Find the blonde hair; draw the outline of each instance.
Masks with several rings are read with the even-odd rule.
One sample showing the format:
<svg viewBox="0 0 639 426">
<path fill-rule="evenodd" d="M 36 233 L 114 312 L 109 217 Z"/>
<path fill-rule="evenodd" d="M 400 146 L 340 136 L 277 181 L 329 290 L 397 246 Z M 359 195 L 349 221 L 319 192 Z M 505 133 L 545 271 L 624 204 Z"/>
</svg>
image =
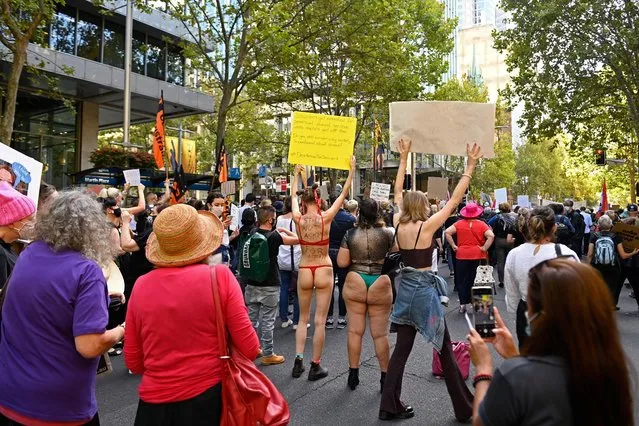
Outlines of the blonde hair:
<svg viewBox="0 0 639 426">
<path fill-rule="evenodd" d="M 112 188 L 103 188 L 100 192 L 98 196 L 100 198 L 106 199 L 107 198 L 112 198 L 117 199 L 117 198 L 120 194 L 120 190 L 114 187 L 110 187 Z"/>
<path fill-rule="evenodd" d="M 349 200 L 345 202 L 345 206 L 346 210 L 350 212 L 350 213 L 354 213 L 358 208 L 359 205 L 357 201 L 353 199 L 354 200 Z"/>
<path fill-rule="evenodd" d="M 420 191 L 411 191 L 404 194 L 403 198 L 401 216 L 400 214 L 399 223 L 406 223 L 420 221 L 426 221 L 430 214 L 430 209 L 428 206 L 428 200 L 425 194 Z"/>
</svg>

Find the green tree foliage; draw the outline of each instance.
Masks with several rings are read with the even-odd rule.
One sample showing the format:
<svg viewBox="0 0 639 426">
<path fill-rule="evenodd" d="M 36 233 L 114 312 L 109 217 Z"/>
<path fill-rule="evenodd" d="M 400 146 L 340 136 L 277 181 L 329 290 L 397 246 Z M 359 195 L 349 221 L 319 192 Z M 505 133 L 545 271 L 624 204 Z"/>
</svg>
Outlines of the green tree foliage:
<svg viewBox="0 0 639 426">
<path fill-rule="evenodd" d="M 282 48 L 292 41 L 282 37 L 282 31 L 302 13 L 309 1 L 293 0 L 238 0 L 234 1 L 216 0 L 192 1 L 168 0 L 168 12 L 181 22 L 192 40 L 183 44 L 185 55 L 189 60 L 192 68 L 197 69 L 200 75 L 210 77 L 200 79 L 204 89 L 215 93 L 215 126 L 214 133 L 216 142 L 214 152 L 218 152 L 226 136 L 227 126 L 232 109 L 248 100 L 241 97 L 247 85 L 253 81 L 267 69 L 272 53 L 268 47 Z"/>
<path fill-rule="evenodd" d="M 426 100 L 443 101 L 459 101 L 484 103 L 488 102 L 488 88 L 483 84 L 478 85 L 474 80 L 465 75 L 461 79 L 453 78 L 438 87 L 435 92 L 426 96 Z"/>
<path fill-rule="evenodd" d="M 639 4 L 634 1 L 617 1 L 555 0 L 540 2 L 502 0 L 502 7 L 512 14 L 513 28 L 494 33 L 496 49 L 507 52 L 507 61 L 512 77 L 512 84 L 505 93 L 512 103 L 524 102 L 525 109 L 522 119 L 525 135 L 532 141 L 543 141 L 564 133 L 571 136 L 571 151 L 587 148 L 592 152 L 599 146 L 619 147 L 619 153 L 627 155 L 624 160 L 635 162 L 637 141 L 639 137 L 639 57 L 635 53 L 639 48 L 639 34 L 636 30 L 636 23 L 639 19 Z M 626 176 L 626 182 L 630 181 L 631 196 L 634 200 L 634 170 L 631 176 Z"/>
<path fill-rule="evenodd" d="M 373 132 L 374 111 L 394 101 L 420 99 L 425 86 L 438 84 L 446 67 L 445 55 L 452 49 L 451 33 L 456 22 L 444 19 L 443 5 L 435 0 L 399 0 L 391 2 L 380 0 L 316 0 L 309 3 L 302 13 L 286 28 L 287 37 L 296 41 L 283 48 L 276 46 L 267 50 L 272 54 L 270 69 L 264 71 L 250 89 L 252 97 L 268 105 L 285 111 L 300 110 L 341 116 L 356 115 L 358 119 L 358 140 L 364 130 Z"/>
<path fill-rule="evenodd" d="M 253 102 L 241 102 L 229 112 L 226 135 L 226 141 L 227 151 L 235 156 L 240 166 L 244 183 L 253 178 L 257 173 L 257 166 L 262 165 L 269 165 L 274 164 L 286 156 L 288 145 L 288 134 L 279 131 L 273 122 L 273 118 L 265 113 L 261 106 Z M 209 172 L 213 167 L 211 154 L 214 150 L 216 141 L 215 134 L 217 128 L 216 115 L 210 115 L 203 118 L 201 125 L 201 132 L 196 138 L 198 150 L 198 172 Z"/>
<path fill-rule="evenodd" d="M 23 70 L 27 64 L 28 47 L 31 42 L 41 42 L 46 34 L 46 30 L 57 5 L 65 3 L 61 0 L 0 0 L 0 44 L 10 52 L 11 64 L 9 73 L 6 77 L 6 89 L 4 93 L 4 110 L 0 112 L 0 142 L 9 144 L 13 130 L 19 82 Z"/>
</svg>

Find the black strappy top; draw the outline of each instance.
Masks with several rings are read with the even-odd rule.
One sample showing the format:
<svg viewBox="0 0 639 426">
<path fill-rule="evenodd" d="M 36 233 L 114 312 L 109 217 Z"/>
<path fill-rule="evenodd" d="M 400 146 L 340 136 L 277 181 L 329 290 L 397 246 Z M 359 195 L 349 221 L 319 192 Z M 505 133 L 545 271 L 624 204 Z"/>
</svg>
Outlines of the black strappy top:
<svg viewBox="0 0 639 426">
<path fill-rule="evenodd" d="M 423 249 L 416 249 L 416 248 L 421 232 L 424 221 L 420 225 L 413 249 L 402 249 L 399 245 L 399 238 L 397 238 L 397 243 L 404 265 L 407 266 L 418 269 L 427 268 L 432 266 L 432 257 L 434 246 L 431 239 L 430 247 Z M 396 236 L 398 235 L 399 229 L 399 223 L 396 229 Z"/>
</svg>

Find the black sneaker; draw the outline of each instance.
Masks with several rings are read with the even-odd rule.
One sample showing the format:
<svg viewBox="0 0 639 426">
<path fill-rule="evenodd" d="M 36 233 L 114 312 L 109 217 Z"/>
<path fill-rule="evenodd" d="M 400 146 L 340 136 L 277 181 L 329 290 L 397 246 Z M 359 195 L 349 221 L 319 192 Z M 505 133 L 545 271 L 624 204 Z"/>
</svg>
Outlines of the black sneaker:
<svg viewBox="0 0 639 426">
<path fill-rule="evenodd" d="M 309 381 L 315 381 L 324 378 L 328 376 L 328 370 L 317 363 L 311 362 L 311 366 L 309 371 L 308 378 Z"/>
<path fill-rule="evenodd" d="M 359 384 L 359 368 L 349 368 L 349 374 L 347 382 L 348 386 L 351 390 L 355 390 L 356 388 Z"/>
<path fill-rule="evenodd" d="M 337 322 L 337 329 L 342 329 L 346 328 L 347 324 L 347 321 L 343 318 L 339 318 Z"/>
<path fill-rule="evenodd" d="M 499 288 L 504 288 L 504 283 L 502 282 L 499 283 Z"/>
<path fill-rule="evenodd" d="M 292 371 L 292 377 L 295 378 L 299 378 L 305 370 L 305 368 L 303 365 L 303 358 L 296 357 L 294 363 L 294 367 Z"/>
<path fill-rule="evenodd" d="M 334 319 L 332 318 L 328 318 L 326 321 L 326 328 L 329 329 L 333 329 L 334 327 Z"/>
</svg>

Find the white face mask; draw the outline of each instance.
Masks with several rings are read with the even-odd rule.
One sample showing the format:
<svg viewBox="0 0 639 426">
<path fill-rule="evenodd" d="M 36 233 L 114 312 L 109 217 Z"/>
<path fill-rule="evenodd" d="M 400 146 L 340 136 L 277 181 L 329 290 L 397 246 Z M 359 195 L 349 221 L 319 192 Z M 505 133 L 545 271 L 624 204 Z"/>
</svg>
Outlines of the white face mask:
<svg viewBox="0 0 639 426">
<path fill-rule="evenodd" d="M 224 209 L 224 207 L 218 206 L 212 206 L 210 211 L 218 217 L 221 217 L 223 213 Z"/>
</svg>

